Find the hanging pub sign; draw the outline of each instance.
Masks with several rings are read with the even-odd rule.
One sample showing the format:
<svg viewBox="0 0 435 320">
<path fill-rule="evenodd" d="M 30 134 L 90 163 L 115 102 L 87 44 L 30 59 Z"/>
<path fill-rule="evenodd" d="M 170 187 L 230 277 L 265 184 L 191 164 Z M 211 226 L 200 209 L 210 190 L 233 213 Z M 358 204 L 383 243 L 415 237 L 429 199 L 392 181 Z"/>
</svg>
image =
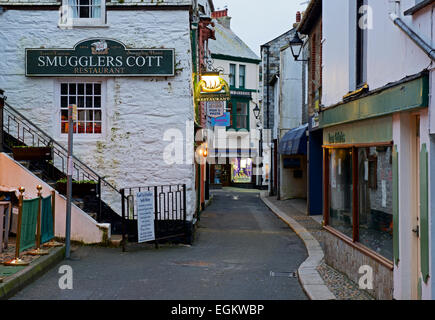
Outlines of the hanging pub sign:
<svg viewBox="0 0 435 320">
<path fill-rule="evenodd" d="M 226 81 L 220 77 L 219 72 L 206 72 L 201 75 L 201 80 L 197 84 L 195 90 L 195 96 L 198 101 L 204 101 L 208 102 L 213 101 L 226 101 L 230 100 L 230 92 L 229 87 Z"/>
<path fill-rule="evenodd" d="M 26 49 L 25 61 L 26 63 L 26 76 L 32 77 L 57 76 L 126 76 L 133 77 L 156 76 L 175 76 L 174 49 L 132 49 L 128 48 L 121 42 L 115 40 L 98 38 L 96 39 L 87 39 L 76 44 L 73 49 Z"/>
</svg>

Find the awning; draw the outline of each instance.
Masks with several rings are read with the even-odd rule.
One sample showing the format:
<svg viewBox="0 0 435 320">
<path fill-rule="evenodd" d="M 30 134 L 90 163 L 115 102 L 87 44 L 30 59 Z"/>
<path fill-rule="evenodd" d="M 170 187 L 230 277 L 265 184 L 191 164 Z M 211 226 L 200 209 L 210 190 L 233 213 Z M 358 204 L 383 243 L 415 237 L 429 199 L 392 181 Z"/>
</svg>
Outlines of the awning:
<svg viewBox="0 0 435 320">
<path fill-rule="evenodd" d="M 282 155 L 307 155 L 307 141 L 306 132 L 308 128 L 308 124 L 291 130 L 284 135 L 279 144 L 278 153 Z"/>
</svg>

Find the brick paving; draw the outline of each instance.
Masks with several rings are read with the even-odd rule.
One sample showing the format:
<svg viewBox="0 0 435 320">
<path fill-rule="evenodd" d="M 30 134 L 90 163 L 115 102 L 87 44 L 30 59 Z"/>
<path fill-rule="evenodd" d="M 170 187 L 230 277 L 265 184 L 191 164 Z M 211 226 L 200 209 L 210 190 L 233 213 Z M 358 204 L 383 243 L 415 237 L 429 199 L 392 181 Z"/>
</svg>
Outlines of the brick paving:
<svg viewBox="0 0 435 320">
<path fill-rule="evenodd" d="M 374 298 L 366 292 L 358 288 L 358 286 L 345 275 L 341 273 L 329 266 L 323 261 L 317 269 L 330 291 L 335 295 L 338 300 L 373 300 Z M 306 201 L 301 199 L 296 199 L 279 201 L 274 197 L 267 197 L 268 200 L 300 224 L 315 237 L 324 251 L 324 236 L 325 231 L 322 226 L 316 219 L 320 221 L 319 217 L 311 217 L 306 215 Z"/>
<path fill-rule="evenodd" d="M 3 250 L 0 254 L 0 282 L 4 282 L 10 276 L 23 269 L 23 267 L 5 266 L 2 264 L 15 258 L 15 244 L 16 240 L 15 237 L 9 237 L 8 248 Z M 40 258 L 40 256 L 35 256 L 27 254 L 30 251 L 36 249 L 33 247 L 20 253 L 20 259 L 30 264 L 36 260 Z M 47 250 L 50 252 L 55 248 L 42 247 L 42 249 Z"/>
</svg>

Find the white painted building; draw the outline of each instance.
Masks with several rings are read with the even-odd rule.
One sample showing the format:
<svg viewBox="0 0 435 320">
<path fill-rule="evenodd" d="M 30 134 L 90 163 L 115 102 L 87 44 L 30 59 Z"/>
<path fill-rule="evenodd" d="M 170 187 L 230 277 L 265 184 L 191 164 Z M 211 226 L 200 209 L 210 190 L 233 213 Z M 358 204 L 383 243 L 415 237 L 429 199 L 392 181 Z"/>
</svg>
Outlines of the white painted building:
<svg viewBox="0 0 435 320">
<path fill-rule="evenodd" d="M 230 22 L 231 18 L 227 16 L 227 10 L 214 12 L 215 32 L 216 41 L 209 41 L 209 48 L 213 62 L 213 67 L 220 70 L 225 81 L 229 84 L 231 93 L 231 100 L 225 103 L 225 110 L 230 114 L 230 122 L 228 126 L 214 126 L 214 142 L 209 142 L 210 156 L 209 161 L 216 162 L 211 165 L 211 185 L 258 186 L 261 182 L 261 170 L 259 156 L 259 149 L 260 131 L 258 130 L 261 119 L 255 119 L 254 108 L 258 106 L 259 86 L 259 66 L 260 60 L 254 52 L 231 30 Z"/>
<path fill-rule="evenodd" d="M 0 86 L 8 97 L 7 102 L 59 142 L 66 146 L 65 109 L 69 104 L 78 104 L 79 120 L 84 122 L 75 134 L 74 154 L 118 189 L 131 186 L 187 184 L 187 219 L 191 221 L 195 210 L 195 173 L 193 160 L 194 148 L 194 110 L 192 80 L 191 10 L 196 1 L 188 0 L 142 1 L 107 1 L 91 0 L 79 6 L 79 0 L 59 2 L 48 0 L 23 1 L 19 0 L 0 0 L 0 56 Z M 101 76 L 98 71 L 74 76 L 49 75 L 41 77 L 26 76 L 26 48 L 71 49 L 86 39 L 92 39 L 96 42 L 114 40 L 124 50 L 148 48 L 156 50 L 163 49 L 174 49 L 174 76 L 130 76 L 123 74 Z M 165 161 L 163 152 L 175 142 L 182 150 L 181 161 Z M 212 1 L 202 1 L 198 3 L 201 14 L 210 16 L 213 5 Z M 106 194 L 104 200 L 119 209 L 117 195 Z M 63 19 L 60 18 L 61 5 L 74 5 L 64 9 Z M 167 134 L 170 129 L 175 130 L 176 134 Z M 85 109 L 91 107 L 92 111 Z"/>
<path fill-rule="evenodd" d="M 294 60 L 290 47 L 287 45 L 281 48 L 280 60 L 279 87 L 278 109 L 275 111 L 279 118 L 274 123 L 274 132 L 276 132 L 279 144 L 288 132 L 298 128 L 304 125 L 302 117 L 303 112 L 302 95 L 302 62 Z M 307 161 L 306 154 L 280 154 L 278 160 L 278 174 L 279 198 L 282 200 L 294 198 L 306 198 L 307 192 Z M 300 165 L 294 166 L 287 162 L 298 161 Z M 304 135 L 303 139 L 307 139 Z"/>
<path fill-rule="evenodd" d="M 434 176 L 433 163 L 433 101 L 431 92 L 434 83 L 433 62 L 423 50 L 416 45 L 406 33 L 392 22 L 391 13 L 412 29 L 432 48 L 434 44 L 433 32 L 434 6 L 433 1 L 402 0 L 398 1 L 377 0 L 359 1 L 338 0 L 334 1 L 323 1 L 322 21 L 323 25 L 323 66 L 321 127 L 323 128 L 326 159 L 326 183 L 329 189 L 325 191 L 325 224 L 331 235 L 326 242 L 326 261 L 348 275 L 352 279 L 358 282 L 360 265 L 370 265 L 374 271 L 373 277 L 374 289 L 370 292 L 380 299 L 434 299 L 433 227 L 434 207 L 432 201 Z M 358 169 L 352 171 L 352 162 L 358 165 Z M 350 257 L 351 264 L 344 261 L 345 257 Z"/>
</svg>

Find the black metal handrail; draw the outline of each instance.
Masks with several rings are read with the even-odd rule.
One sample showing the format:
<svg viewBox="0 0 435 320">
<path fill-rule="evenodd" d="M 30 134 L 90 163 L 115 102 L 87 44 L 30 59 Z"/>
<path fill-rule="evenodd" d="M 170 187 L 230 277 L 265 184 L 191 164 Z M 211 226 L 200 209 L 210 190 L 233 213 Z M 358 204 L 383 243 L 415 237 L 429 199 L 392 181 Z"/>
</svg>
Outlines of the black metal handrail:
<svg viewBox="0 0 435 320">
<path fill-rule="evenodd" d="M 15 139 L 21 143 L 28 146 L 48 146 L 52 147 L 53 165 L 55 167 L 64 174 L 67 175 L 67 165 L 68 153 L 67 149 L 42 130 L 42 129 L 6 102 L 5 105 L 2 109 L 3 113 L 3 130 Z M 98 182 L 98 188 L 97 193 L 100 200 L 101 201 L 102 195 L 101 187 L 106 186 L 118 194 L 121 192 L 104 178 L 99 175 L 82 161 L 75 156 L 73 156 L 73 178 L 79 180 L 92 180 Z M 100 208 L 99 217 L 101 214 L 101 203 L 100 204 Z M 57 159 L 53 157 L 57 155 Z"/>
</svg>

